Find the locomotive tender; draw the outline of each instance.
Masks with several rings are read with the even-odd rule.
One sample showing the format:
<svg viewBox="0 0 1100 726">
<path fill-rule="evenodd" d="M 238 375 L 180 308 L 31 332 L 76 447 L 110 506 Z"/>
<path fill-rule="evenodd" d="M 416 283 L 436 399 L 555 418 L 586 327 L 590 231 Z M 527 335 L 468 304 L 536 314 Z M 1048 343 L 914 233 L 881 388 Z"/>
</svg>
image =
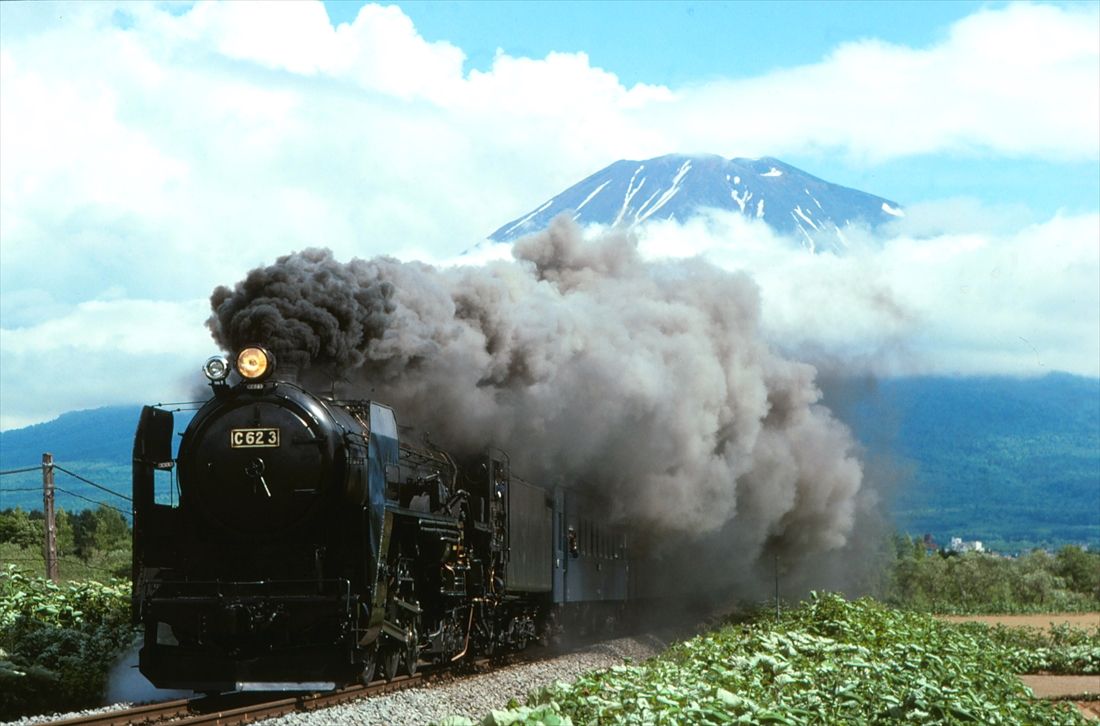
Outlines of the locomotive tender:
<svg viewBox="0 0 1100 726">
<path fill-rule="evenodd" d="M 462 462 L 427 442 L 419 446 L 401 439 L 393 410 L 375 401 L 326 399 L 276 375 L 273 355 L 257 345 L 241 350 L 233 362 L 216 356 L 203 367 L 214 393 L 184 430 L 173 459 L 173 412 L 145 406 L 135 436 L 133 456 L 134 545 L 132 615 L 145 631 L 139 669 L 156 686 L 210 692 L 233 690 L 322 690 L 415 670 L 423 663 L 450 663 L 472 655 L 522 648 L 532 640 L 553 638 L 564 629 L 595 627 L 618 614 L 627 598 L 629 562 L 625 532 L 612 526 L 588 495 L 560 486 L 542 488 L 513 475 L 508 455 L 496 449 Z M 174 484 L 170 502 L 154 492 L 165 470 Z"/>
</svg>

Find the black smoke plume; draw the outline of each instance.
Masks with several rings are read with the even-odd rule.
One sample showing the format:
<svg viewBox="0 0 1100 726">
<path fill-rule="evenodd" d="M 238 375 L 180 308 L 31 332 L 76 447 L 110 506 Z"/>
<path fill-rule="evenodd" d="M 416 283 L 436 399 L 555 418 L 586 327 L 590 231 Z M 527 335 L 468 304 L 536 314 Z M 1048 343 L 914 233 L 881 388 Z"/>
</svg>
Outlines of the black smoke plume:
<svg viewBox="0 0 1100 726">
<path fill-rule="evenodd" d="M 514 469 L 533 481 L 589 487 L 605 494 L 615 516 L 655 536 L 690 541 L 708 537 L 730 567 L 748 569 L 765 555 L 834 551 L 848 543 L 861 502 L 862 471 L 849 431 L 821 405 L 814 367 L 784 358 L 761 339 L 758 289 L 746 275 L 726 273 L 702 261 L 646 262 L 629 235 L 614 233 L 586 241 L 571 220 L 559 219 L 546 231 L 516 243 L 513 261 L 443 269 L 385 258 L 338 263 L 327 250 L 311 249 L 281 257 L 273 265 L 254 270 L 232 289 L 219 287 L 212 296 L 211 328 L 218 343 L 229 351 L 248 343 L 261 343 L 308 376 L 337 374 L 395 408 L 402 422 L 429 429 L 439 443 L 459 452 L 479 452 L 490 442 L 509 451 Z"/>
</svg>

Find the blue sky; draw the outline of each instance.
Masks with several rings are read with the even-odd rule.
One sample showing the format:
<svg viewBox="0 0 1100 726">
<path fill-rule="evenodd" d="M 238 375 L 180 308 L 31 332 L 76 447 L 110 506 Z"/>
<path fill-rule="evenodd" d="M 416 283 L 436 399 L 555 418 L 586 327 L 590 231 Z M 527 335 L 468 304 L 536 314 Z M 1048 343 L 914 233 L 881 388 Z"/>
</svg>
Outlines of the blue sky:
<svg viewBox="0 0 1100 726">
<path fill-rule="evenodd" d="M 487 71 L 498 49 L 514 56 L 540 58 L 553 51 L 587 53 L 593 64 L 615 73 L 624 84 L 653 83 L 677 86 L 719 77 L 750 77 L 776 68 L 812 63 L 827 55 L 838 43 L 866 37 L 920 47 L 942 39 L 951 23 L 986 5 L 980 2 L 886 2 L 871 0 L 851 2 L 767 1 L 648 2 L 532 1 L 518 3 L 421 0 L 395 3 L 410 17 L 425 40 L 450 42 L 465 50 L 469 67 Z M 351 0 L 324 3 L 333 23 L 352 22 L 363 2 Z"/>
<path fill-rule="evenodd" d="M 928 47 L 946 40 L 951 24 L 981 10 L 1005 8 L 1005 2 L 848 0 L 843 2 L 779 1 L 644 2 L 534 1 L 520 3 L 482 2 L 422 0 L 396 3 L 413 21 L 425 40 L 452 42 L 466 53 L 466 69 L 488 70 L 498 50 L 513 56 L 540 58 L 551 52 L 585 52 L 593 65 L 613 72 L 623 84 L 646 83 L 676 87 L 703 83 L 718 78 L 750 78 L 778 69 L 817 63 L 842 43 L 870 39 L 913 48 Z M 939 198 L 946 194 L 971 197 L 995 204 L 1021 204 L 1043 214 L 1096 209 L 1100 195 L 1100 178 L 1094 160 L 1006 158 L 977 149 L 963 149 L 946 162 L 942 154 L 912 156 L 868 167 L 810 153 L 789 153 L 784 160 L 830 180 L 907 203 Z M 332 23 L 351 22 L 363 3 L 356 0 L 330 0 L 324 4 Z M 1058 3 L 1070 8 L 1088 3 Z"/>
<path fill-rule="evenodd" d="M 644 231 L 639 243 L 653 255 L 693 253 L 754 276 L 762 297 L 761 326 L 779 346 L 818 353 L 874 374 L 1100 372 L 1100 3 L 761 3 L 357 3 L 277 2 L 181 3 L 0 3 L 0 428 L 23 426 L 71 409 L 192 396 L 198 364 L 215 348 L 204 326 L 210 291 L 285 253 L 309 246 L 329 246 L 340 260 L 381 254 L 447 265 L 493 230 L 619 158 L 644 159 L 671 152 L 777 157 L 822 178 L 895 200 L 907 210 L 907 226 L 844 258 L 806 257 L 763 227 L 722 220 Z M 866 301 L 893 299 L 892 318 Z"/>
</svg>

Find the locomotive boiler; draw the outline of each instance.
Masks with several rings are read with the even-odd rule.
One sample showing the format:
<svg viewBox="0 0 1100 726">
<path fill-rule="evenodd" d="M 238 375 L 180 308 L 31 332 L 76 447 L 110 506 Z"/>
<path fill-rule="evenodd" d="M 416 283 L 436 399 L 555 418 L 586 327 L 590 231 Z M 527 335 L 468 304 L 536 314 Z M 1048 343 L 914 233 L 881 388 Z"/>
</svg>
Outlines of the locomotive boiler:
<svg viewBox="0 0 1100 726">
<path fill-rule="evenodd" d="M 155 686 L 202 691 L 328 689 L 352 682 L 415 672 L 423 663 L 447 664 L 475 654 L 491 654 L 555 636 L 564 627 L 594 627 L 616 616 L 627 598 L 629 560 L 625 533 L 611 524 L 595 500 L 559 482 L 549 488 L 516 477 L 507 453 L 493 448 L 460 460 L 425 440 L 415 444 L 402 438 L 394 411 L 378 401 L 325 398 L 276 373 L 274 355 L 260 346 L 249 346 L 232 359 L 212 357 L 203 368 L 214 394 L 195 414 L 174 447 L 174 413 L 161 407 L 144 407 L 135 436 L 133 459 L 134 541 L 132 613 L 145 635 L 138 666 Z"/>
</svg>

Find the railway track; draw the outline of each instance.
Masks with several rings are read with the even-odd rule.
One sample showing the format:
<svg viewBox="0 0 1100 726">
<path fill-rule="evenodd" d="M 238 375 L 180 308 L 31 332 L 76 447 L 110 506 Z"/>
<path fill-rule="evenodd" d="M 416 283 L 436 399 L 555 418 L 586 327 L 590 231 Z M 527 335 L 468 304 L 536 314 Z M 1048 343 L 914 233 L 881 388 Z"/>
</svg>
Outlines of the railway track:
<svg viewBox="0 0 1100 726">
<path fill-rule="evenodd" d="M 376 682 L 366 686 L 361 685 L 351 686 L 329 692 L 298 693 L 293 695 L 252 693 L 197 697 L 144 705 L 61 720 L 40 722 L 52 726 L 136 726 L 169 722 L 174 726 L 230 726 L 247 723 L 300 711 L 310 711 L 425 684 L 433 675 L 419 673 L 413 676 L 401 676 L 389 682 Z"/>
<path fill-rule="evenodd" d="M 435 680 L 460 678 L 490 668 L 548 658 L 548 650 L 544 647 L 535 647 L 521 653 L 510 653 L 490 659 L 479 659 L 463 665 L 458 671 L 452 668 L 426 668 L 413 675 L 398 676 L 391 681 L 376 681 L 368 685 L 355 685 L 328 692 L 307 692 L 290 694 L 254 693 L 239 693 L 196 697 L 135 706 L 129 708 L 58 720 L 45 720 L 37 723 L 50 726 L 146 726 L 152 724 L 170 724 L 174 726 L 233 726 L 302 711 L 311 711 L 428 684 Z"/>
</svg>

